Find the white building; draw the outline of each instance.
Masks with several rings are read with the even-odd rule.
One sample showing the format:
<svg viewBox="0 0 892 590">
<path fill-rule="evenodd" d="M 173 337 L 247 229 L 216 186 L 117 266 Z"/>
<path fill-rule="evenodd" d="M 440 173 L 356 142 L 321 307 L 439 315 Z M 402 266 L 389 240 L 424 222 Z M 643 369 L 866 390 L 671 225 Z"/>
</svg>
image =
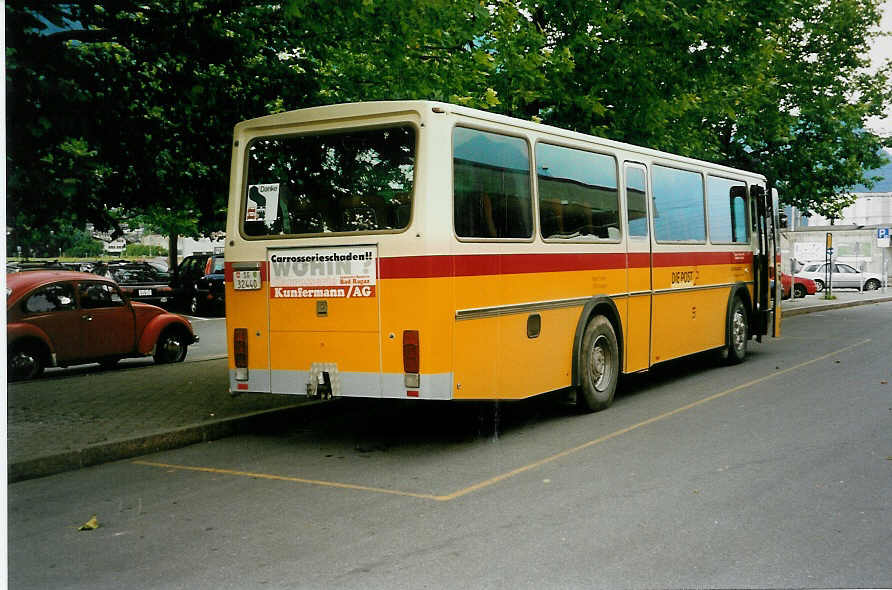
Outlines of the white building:
<svg viewBox="0 0 892 590">
<path fill-rule="evenodd" d="M 851 205 L 843 210 L 839 219 L 834 220 L 834 225 L 845 226 L 853 226 L 892 225 L 892 192 L 883 192 L 879 193 L 855 193 L 856 201 Z M 808 226 L 830 226 L 830 220 L 814 213 L 808 220 Z"/>
<path fill-rule="evenodd" d="M 123 254 L 126 248 L 127 242 L 123 237 L 121 237 L 110 241 L 104 242 L 103 246 L 106 254 L 114 255 L 119 256 Z"/>
</svg>

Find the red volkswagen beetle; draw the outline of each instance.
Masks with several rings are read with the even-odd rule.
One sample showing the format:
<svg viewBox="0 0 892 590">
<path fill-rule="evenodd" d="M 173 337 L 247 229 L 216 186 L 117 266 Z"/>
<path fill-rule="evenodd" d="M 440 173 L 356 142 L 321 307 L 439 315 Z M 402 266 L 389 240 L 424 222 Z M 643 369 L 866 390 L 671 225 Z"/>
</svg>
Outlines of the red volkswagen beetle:
<svg viewBox="0 0 892 590">
<path fill-rule="evenodd" d="M 48 366 L 66 366 L 98 361 L 104 367 L 113 367 L 121 358 L 153 355 L 156 363 L 183 362 L 189 345 L 198 341 L 189 322 L 183 317 L 149 304 L 129 301 L 114 281 L 86 273 L 54 270 L 7 274 L 7 310 L 8 376 L 12 380 L 37 377 Z"/>
</svg>

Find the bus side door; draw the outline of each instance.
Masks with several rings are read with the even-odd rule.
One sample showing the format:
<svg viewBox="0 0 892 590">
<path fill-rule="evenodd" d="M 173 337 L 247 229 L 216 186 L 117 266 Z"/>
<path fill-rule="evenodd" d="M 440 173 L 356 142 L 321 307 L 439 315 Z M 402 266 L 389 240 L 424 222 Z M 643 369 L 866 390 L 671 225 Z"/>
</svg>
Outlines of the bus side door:
<svg viewBox="0 0 892 590">
<path fill-rule="evenodd" d="M 634 372 L 649 368 L 650 363 L 652 304 L 652 255 L 647 173 L 645 165 L 626 162 L 624 166 L 626 205 L 625 209 L 627 233 L 627 270 L 628 314 L 625 342 L 625 372 Z"/>
</svg>

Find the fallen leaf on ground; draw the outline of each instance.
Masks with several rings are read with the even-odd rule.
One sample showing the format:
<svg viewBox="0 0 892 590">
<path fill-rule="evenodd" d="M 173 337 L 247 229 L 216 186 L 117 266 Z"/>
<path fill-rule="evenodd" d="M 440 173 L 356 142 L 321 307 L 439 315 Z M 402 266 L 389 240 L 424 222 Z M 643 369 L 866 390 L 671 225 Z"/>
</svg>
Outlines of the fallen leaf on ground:
<svg viewBox="0 0 892 590">
<path fill-rule="evenodd" d="M 89 520 L 78 528 L 79 531 L 89 531 L 97 529 L 100 526 L 96 515 L 93 515 Z"/>
</svg>

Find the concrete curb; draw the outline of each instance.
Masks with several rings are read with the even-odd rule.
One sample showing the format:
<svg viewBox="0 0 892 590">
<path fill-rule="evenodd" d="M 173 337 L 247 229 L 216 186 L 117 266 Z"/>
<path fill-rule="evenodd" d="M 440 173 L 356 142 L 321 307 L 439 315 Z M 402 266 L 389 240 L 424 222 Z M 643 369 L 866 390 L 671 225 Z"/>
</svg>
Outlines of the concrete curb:
<svg viewBox="0 0 892 590">
<path fill-rule="evenodd" d="M 836 302 L 831 301 L 824 303 L 793 309 L 782 310 L 782 317 L 787 317 L 830 310 L 878 303 L 892 301 L 892 296 L 882 296 L 873 298 L 866 300 L 855 300 Z"/>
<path fill-rule="evenodd" d="M 328 402 L 313 400 L 288 406 L 231 417 L 183 427 L 174 430 L 158 432 L 132 438 L 89 445 L 80 449 L 10 463 L 8 467 L 8 484 L 110 462 L 219 439 L 250 430 L 258 423 L 273 418 L 283 418 L 292 413 L 306 412 L 310 407 L 324 405 Z"/>
</svg>

